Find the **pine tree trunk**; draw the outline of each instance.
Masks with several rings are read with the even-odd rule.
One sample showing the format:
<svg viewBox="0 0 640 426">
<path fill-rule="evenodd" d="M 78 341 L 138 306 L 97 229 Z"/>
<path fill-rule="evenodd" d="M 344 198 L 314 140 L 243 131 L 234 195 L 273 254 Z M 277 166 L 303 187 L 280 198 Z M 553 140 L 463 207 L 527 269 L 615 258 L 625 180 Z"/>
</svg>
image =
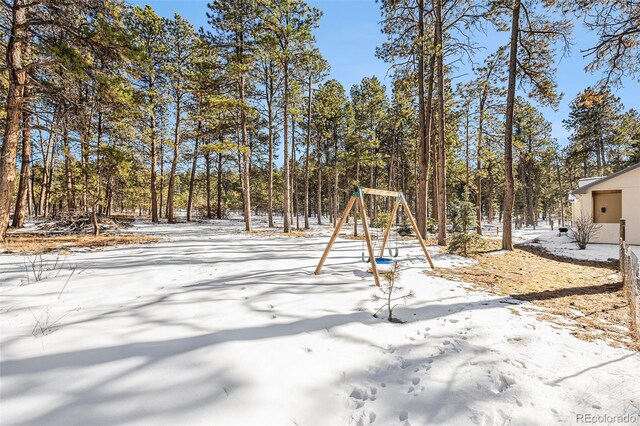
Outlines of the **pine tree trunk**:
<svg viewBox="0 0 640 426">
<path fill-rule="evenodd" d="M 96 154 L 96 160 L 95 167 L 97 178 L 97 189 L 95 197 L 95 201 L 92 201 L 92 204 L 97 204 L 98 214 L 102 214 L 103 210 L 103 207 L 100 203 L 102 196 L 102 177 L 103 173 L 101 165 L 100 147 L 102 139 L 103 128 L 102 119 L 102 112 L 98 111 L 97 115 L 98 119 L 97 126 Z M 96 100 L 96 104 L 100 101 Z"/>
<path fill-rule="evenodd" d="M 51 154 L 48 161 L 47 166 L 47 179 L 45 195 L 44 200 L 44 206 L 43 208 L 44 216 L 47 217 L 50 215 L 51 199 L 51 191 L 53 180 L 53 173 L 55 161 L 55 152 L 56 144 L 52 142 L 51 147 Z"/>
<path fill-rule="evenodd" d="M 426 109 L 425 102 L 425 70 L 424 59 L 425 53 L 424 42 L 424 0 L 418 0 L 418 36 L 420 45 L 417 53 L 418 59 L 418 106 L 419 136 L 418 159 L 418 183 L 416 205 L 416 218 L 418 229 L 423 238 L 426 238 L 427 228 L 427 199 L 429 155 L 428 154 Z"/>
<path fill-rule="evenodd" d="M 565 225 L 564 220 L 565 222 L 564 215 L 564 201 L 563 203 L 564 193 L 562 183 L 561 175 L 560 166 L 557 155 L 556 155 L 555 159 L 557 179 L 558 183 L 558 190 L 560 195 L 559 198 L 559 208 L 560 220 L 559 224 L 564 227 Z"/>
<path fill-rule="evenodd" d="M 28 215 L 31 216 L 35 216 L 36 214 L 35 209 L 35 205 L 33 193 L 33 187 L 34 175 L 33 170 L 30 166 L 30 170 L 28 184 L 27 188 L 28 196 L 27 207 Z"/>
<path fill-rule="evenodd" d="M 514 187 L 512 143 L 514 110 L 515 102 L 516 78 L 517 53 L 519 30 L 520 0 L 515 0 L 513 4 L 512 29 L 511 28 L 510 51 L 507 98 L 506 105 L 505 130 L 504 159 L 505 191 L 503 205 L 503 226 L 502 249 L 507 250 L 513 250 L 512 237 L 512 216 L 515 197 Z"/>
<path fill-rule="evenodd" d="M 218 155 L 217 179 L 217 206 L 216 219 L 222 219 L 222 188 L 223 190 L 222 181 L 222 168 L 223 164 L 222 159 L 222 152 L 219 152 Z M 222 143 L 223 141 L 222 134 L 220 137 Z"/>
<path fill-rule="evenodd" d="M 43 217 L 48 217 L 48 206 L 47 204 L 50 176 L 49 160 L 52 154 L 51 150 L 54 144 L 52 139 L 54 135 L 50 133 L 46 145 L 46 150 L 41 134 L 40 141 L 40 145 L 42 157 L 42 176 L 41 189 L 38 203 L 40 215 Z"/>
<path fill-rule="evenodd" d="M 71 162 L 72 160 L 69 143 L 69 136 L 66 118 L 63 123 L 63 136 L 64 162 L 65 184 L 67 203 L 67 208 L 69 212 L 73 212 L 76 208 L 75 201 L 74 185 L 73 181 L 72 166 Z"/>
<path fill-rule="evenodd" d="M 153 98 L 150 107 L 150 163 L 151 161 L 150 180 L 151 206 L 151 212 L 152 222 L 156 223 L 159 222 L 158 211 L 158 205 L 157 182 L 156 184 L 157 176 L 157 142 L 156 125 L 155 106 Z M 153 81 L 150 85 L 150 92 L 153 92 L 154 86 Z"/>
<path fill-rule="evenodd" d="M 202 124 L 200 120 L 198 122 L 197 133 L 195 138 L 193 156 L 192 165 L 189 184 L 189 191 L 187 205 L 186 213 L 187 221 L 191 221 L 191 214 L 193 199 L 194 188 L 196 172 L 197 167 L 198 151 L 199 138 L 201 130 Z"/>
<path fill-rule="evenodd" d="M 6 53 L 8 73 L 8 85 L 7 98 L 5 106 L 6 118 L 2 146 L 0 150 L 0 241 L 5 241 L 8 225 L 14 189 L 17 150 L 21 127 L 21 121 L 23 106 L 23 92 L 26 81 L 26 72 L 23 68 L 23 52 L 27 29 L 26 18 L 26 6 L 27 0 L 14 0 L 11 12 L 11 33 L 8 40 Z"/>
<path fill-rule="evenodd" d="M 311 127 L 312 85 L 312 79 L 310 74 L 308 81 L 308 93 L 307 116 L 307 132 L 305 156 L 305 172 L 304 179 L 305 183 L 304 192 L 304 229 L 307 230 L 310 228 L 309 221 L 309 181 L 310 177 L 309 174 L 310 154 L 311 132 Z"/>
<path fill-rule="evenodd" d="M 173 156 L 168 185 L 167 201 L 166 206 L 166 216 L 168 220 L 168 223 L 176 223 L 176 217 L 174 211 L 174 202 L 175 184 L 176 174 L 179 156 L 180 133 L 181 113 L 181 102 L 178 100 L 176 107 L 176 117 L 174 131 L 174 137 Z"/>
<path fill-rule="evenodd" d="M 298 195 L 297 178 L 297 162 L 296 155 L 295 132 L 295 119 L 292 113 L 292 133 L 291 138 L 292 146 L 291 150 L 292 156 L 292 197 L 292 210 L 295 214 L 296 224 L 296 230 L 300 230 L 299 211 Z"/>
<path fill-rule="evenodd" d="M 87 133 L 86 131 L 82 131 L 80 139 L 81 147 L 81 170 L 83 183 L 82 188 L 82 208 L 85 215 L 89 213 L 88 197 L 89 183 L 89 167 L 88 160 L 89 156 L 86 137 Z"/>
<path fill-rule="evenodd" d="M 317 225 L 322 225 L 322 167 L 321 146 L 320 138 L 318 139 L 317 148 L 318 151 L 317 156 L 317 185 L 316 199 L 317 221 Z"/>
<path fill-rule="evenodd" d="M 268 122 L 268 141 L 269 145 L 268 150 L 269 161 L 268 188 L 268 202 L 267 206 L 269 227 L 274 227 L 273 214 L 273 189 L 274 167 L 274 148 L 273 125 L 273 80 L 270 75 L 267 79 L 267 98 Z M 271 63 L 269 66 L 269 70 L 271 70 Z"/>
<path fill-rule="evenodd" d="M 283 70 L 284 74 L 283 113 L 283 148 L 284 152 L 283 165 L 283 176 L 284 190 L 283 213 L 284 227 L 283 231 L 286 233 L 290 232 L 290 219 L 289 215 L 290 203 L 290 184 L 289 161 L 289 148 L 288 144 L 289 132 L 289 65 L 287 60 L 285 60 Z"/>
<path fill-rule="evenodd" d="M 484 114 L 484 106 L 485 100 L 484 93 L 479 104 L 478 115 L 477 158 L 476 171 L 477 175 L 476 180 L 476 231 L 478 235 L 482 235 L 482 225 L 481 221 L 482 217 L 482 189 L 481 156 L 483 147 L 482 140 L 483 136 Z"/>
<path fill-rule="evenodd" d="M 205 172 L 206 186 L 206 196 L 207 216 L 206 214 L 207 219 L 212 219 L 211 208 L 211 165 L 210 152 L 207 150 L 205 153 L 205 158 L 206 168 Z"/>
<path fill-rule="evenodd" d="M 493 169 L 493 165 L 490 163 L 487 168 L 488 180 L 486 202 L 487 200 L 487 218 L 489 224 L 493 224 L 494 210 L 493 199 L 494 201 L 494 189 L 495 183 L 492 175 Z"/>
<path fill-rule="evenodd" d="M 431 216 L 434 221 L 438 221 L 438 211 L 437 206 L 438 198 L 437 171 L 437 167 L 434 166 L 430 174 L 431 176 L 431 189 L 432 193 L 431 202 Z M 437 142 L 434 137 L 434 143 L 431 144 L 431 156 L 436 166 L 438 162 L 438 155 Z M 432 128 L 436 129 L 436 125 L 435 121 L 438 115 L 432 112 L 432 116 L 434 123 L 432 123 Z"/>
<path fill-rule="evenodd" d="M 465 117 L 465 186 L 466 191 L 470 191 L 470 185 L 469 187 L 470 179 L 470 171 L 469 160 L 470 162 L 469 153 L 469 113 L 470 115 L 469 106 L 468 102 L 466 106 Z M 467 229 L 466 228 L 462 231 L 466 233 Z"/>
<path fill-rule="evenodd" d="M 164 143 L 161 138 L 158 140 L 159 144 L 159 151 L 158 155 L 159 159 L 159 188 L 158 195 L 159 199 L 158 208 L 158 218 L 166 217 L 165 203 L 164 198 L 164 167 L 165 163 L 164 150 Z"/>
<path fill-rule="evenodd" d="M 332 210 L 333 226 L 336 227 L 339 213 L 340 198 L 339 185 L 338 152 L 338 137 L 337 132 L 334 127 L 333 137 L 334 153 L 334 178 L 333 197 Z"/>
<path fill-rule="evenodd" d="M 92 115 L 90 111 L 85 118 L 83 117 L 87 122 L 82 125 L 82 129 L 80 133 L 81 155 L 81 166 L 83 182 L 82 195 L 82 206 L 84 215 L 88 216 L 90 212 L 89 207 L 89 178 L 90 180 L 89 171 L 89 138 L 91 131 L 90 126 Z"/>
<path fill-rule="evenodd" d="M 437 174 L 438 198 L 437 208 L 438 210 L 438 244 L 442 246 L 446 245 L 446 158 L 445 131 L 444 78 L 443 49 L 443 36 L 442 7 L 441 0 L 436 0 L 435 4 L 436 20 L 436 39 L 437 61 L 438 102 L 438 136 L 437 149 L 438 153 Z"/>
<path fill-rule="evenodd" d="M 114 178 L 113 173 L 109 173 L 107 180 L 106 188 L 105 201 L 105 206 L 106 216 L 111 216 L 113 209 L 113 196 L 114 190 L 113 192 L 114 182 L 113 184 Z M 118 139 L 114 137 L 112 145 L 112 149 L 115 151 L 117 147 L 117 143 Z M 122 199 L 121 202 L 122 204 Z M 123 210 L 125 209 L 120 209 Z"/>
<path fill-rule="evenodd" d="M 356 161 L 355 165 L 356 173 L 356 183 L 359 188 L 360 184 L 360 154 L 359 149 L 356 149 Z M 358 220 L 358 209 L 353 209 L 353 217 L 354 221 L 353 236 L 356 237 L 358 236 L 358 226 L 357 228 Z"/>
<path fill-rule="evenodd" d="M 241 76 L 239 81 L 240 91 L 240 102 L 243 106 L 240 111 L 241 139 L 243 149 L 242 153 L 243 163 L 242 177 L 244 218 L 245 222 L 245 231 L 252 232 L 251 208 L 250 185 L 250 167 L 249 150 L 247 144 L 246 112 L 244 107 L 245 89 L 245 85 L 244 76 Z"/>
<path fill-rule="evenodd" d="M 99 236 L 99 224 L 97 214 L 97 208 L 96 204 L 93 204 L 91 212 L 91 221 L 93 226 L 94 232 L 93 231 L 94 236 Z"/>
<path fill-rule="evenodd" d="M 22 141 L 21 164 L 20 178 L 14 213 L 12 226 L 15 228 L 21 228 L 24 226 L 26 205 L 28 204 L 28 184 L 30 180 L 31 144 L 31 116 L 29 108 L 29 102 L 27 99 L 23 104 L 22 120 L 23 122 Z M 25 84 L 24 91 L 24 98 L 29 98 L 29 86 Z"/>
</svg>

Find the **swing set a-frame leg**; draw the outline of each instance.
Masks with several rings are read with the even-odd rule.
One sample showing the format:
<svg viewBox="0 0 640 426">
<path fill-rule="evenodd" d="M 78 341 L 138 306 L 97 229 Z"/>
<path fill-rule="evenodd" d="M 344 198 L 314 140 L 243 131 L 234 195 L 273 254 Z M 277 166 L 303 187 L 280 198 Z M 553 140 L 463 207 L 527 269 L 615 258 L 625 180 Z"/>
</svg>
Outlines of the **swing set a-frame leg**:
<svg viewBox="0 0 640 426">
<path fill-rule="evenodd" d="M 432 270 L 435 269 L 431 258 L 428 252 L 424 241 L 419 231 L 415 221 L 411 213 L 405 200 L 403 198 L 402 203 L 403 207 L 409 219 L 417 238 L 424 253 L 429 263 Z"/>
<path fill-rule="evenodd" d="M 390 234 L 391 228 L 395 219 L 396 214 L 399 207 L 399 201 L 396 201 L 393 206 L 389 220 L 386 227 L 380 251 L 380 257 L 384 257 L 384 252 L 388 238 Z"/>
<path fill-rule="evenodd" d="M 315 275 L 319 275 L 321 271 L 323 265 L 342 227 L 348 216 L 356 201 L 360 197 L 352 196 L 341 218 L 337 224 L 332 236 L 315 270 Z"/>
<path fill-rule="evenodd" d="M 359 202 L 362 219 L 363 226 L 364 236 L 367 246 L 370 258 L 372 272 L 376 286 L 380 287 L 380 279 L 378 271 L 377 266 L 375 255 L 372 244 L 368 224 L 368 219 L 366 213 L 366 209 L 363 198 L 359 196 Z"/>
</svg>

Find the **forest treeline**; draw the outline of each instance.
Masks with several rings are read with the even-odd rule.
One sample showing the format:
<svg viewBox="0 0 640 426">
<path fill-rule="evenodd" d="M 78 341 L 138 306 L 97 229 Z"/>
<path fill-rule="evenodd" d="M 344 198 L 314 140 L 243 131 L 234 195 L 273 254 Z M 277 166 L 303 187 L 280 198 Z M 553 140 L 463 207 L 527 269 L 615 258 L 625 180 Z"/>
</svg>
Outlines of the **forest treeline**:
<svg viewBox="0 0 640 426">
<path fill-rule="evenodd" d="M 468 198 L 476 204 L 478 232 L 482 232 L 481 221 L 503 221 L 503 247 L 510 250 L 512 223 L 528 225 L 552 214 L 564 219 L 567 193 L 583 177 L 614 172 L 640 160 L 640 113 L 626 108 L 613 93 L 624 77 L 637 83 L 639 73 L 640 2 L 636 1 L 434 0 L 381 0 L 375 7 L 381 8 L 381 28 L 387 39 L 375 54 L 390 64 L 391 81 L 388 89 L 374 75 L 349 88 L 329 77 L 329 65 L 316 46 L 312 31 L 319 25 L 321 11 L 300 0 L 223 0 L 208 4 L 207 27 L 199 29 L 177 14 L 171 19 L 159 17 L 150 6 L 136 7 L 117 0 L 2 0 L 0 22 L 3 31 L 0 121 L 3 137 L 0 158 L 0 238 L 5 239 L 8 226 L 22 227 L 26 217 L 90 216 L 96 222 L 101 215 L 139 214 L 175 222 L 179 212 L 186 212 L 186 219 L 223 217 L 228 211 L 243 211 L 247 231 L 252 229 L 252 214 L 267 214 L 270 227 L 281 214 L 284 231 L 309 227 L 310 222 L 335 221 L 357 185 L 403 191 L 415 212 L 420 231 L 437 232 L 439 244 L 446 244 L 446 225 L 452 203 Z M 599 85 L 585 88 L 571 103 L 571 111 L 564 124 L 571 135 L 569 145 L 560 148 L 540 107 L 556 107 L 561 99 L 555 80 L 555 61 L 560 54 L 568 52 L 574 22 L 597 34 L 597 44 L 583 53 L 591 59 L 588 70 L 603 75 Z M 482 51 L 474 36 L 489 29 L 505 40 L 495 52 Z M 373 218 L 389 207 L 388 200 L 375 198 L 367 205 Z M 462 84 L 456 77 L 462 62 L 473 70 Z"/>
</svg>

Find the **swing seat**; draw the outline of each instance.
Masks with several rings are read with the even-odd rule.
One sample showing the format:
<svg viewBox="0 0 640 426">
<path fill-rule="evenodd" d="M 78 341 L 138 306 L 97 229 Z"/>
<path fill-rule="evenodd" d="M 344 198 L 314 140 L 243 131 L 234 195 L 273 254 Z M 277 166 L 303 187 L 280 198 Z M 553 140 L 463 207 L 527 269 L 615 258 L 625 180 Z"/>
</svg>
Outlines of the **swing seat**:
<svg viewBox="0 0 640 426">
<path fill-rule="evenodd" d="M 393 264 L 393 259 L 389 257 L 377 257 L 376 256 L 375 261 L 377 265 L 388 265 Z M 370 263 L 370 258 L 368 257 L 365 258 L 365 256 L 363 252 L 361 256 L 363 262 L 366 263 Z"/>
<path fill-rule="evenodd" d="M 394 261 L 390 258 L 384 257 L 377 257 L 376 260 L 376 264 L 378 272 L 379 273 L 383 273 L 390 272 L 394 269 L 388 265 L 392 265 Z M 368 273 L 372 274 L 374 269 L 370 266 L 367 270 Z"/>
</svg>

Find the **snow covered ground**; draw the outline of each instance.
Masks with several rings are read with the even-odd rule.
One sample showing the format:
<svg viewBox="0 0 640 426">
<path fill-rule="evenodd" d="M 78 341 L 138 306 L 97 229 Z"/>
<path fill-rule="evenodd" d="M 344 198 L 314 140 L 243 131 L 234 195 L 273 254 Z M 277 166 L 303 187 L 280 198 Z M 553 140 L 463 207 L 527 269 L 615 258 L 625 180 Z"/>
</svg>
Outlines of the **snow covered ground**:
<svg viewBox="0 0 640 426">
<path fill-rule="evenodd" d="M 616 244 L 590 244 L 583 250 L 579 249 L 575 242 L 568 236 L 564 235 L 560 236 L 557 229 L 552 230 L 548 224 L 544 223 L 535 229 L 528 227 L 513 230 L 513 242 L 541 248 L 548 252 L 558 256 L 580 260 L 603 261 L 617 260 L 619 257 L 619 246 Z M 497 236 L 491 231 L 485 231 L 485 235 L 491 238 L 501 238 L 501 234 Z M 640 246 L 631 246 L 633 252 L 640 256 Z M 496 224 L 501 227 L 500 223 Z"/>
<path fill-rule="evenodd" d="M 27 276 L 23 256 L 0 255 L 0 370 L 1 424 L 117 424 L 315 425 L 536 424 L 575 423 L 578 414 L 638 415 L 640 408 L 640 354 L 574 338 L 567 331 L 536 320 L 513 299 L 468 291 L 465 284 L 425 275 L 426 264 L 416 243 L 401 242 L 401 284 L 417 293 L 397 314 L 406 324 L 393 324 L 371 316 L 378 306 L 369 300 L 376 289 L 360 258 L 361 242 L 339 238 L 319 277 L 312 274 L 328 238 L 328 230 L 318 230 L 319 236 L 303 238 L 243 234 L 239 220 L 208 223 L 168 225 L 138 224 L 132 231 L 165 235 L 166 242 L 72 253 L 60 272 L 46 272 L 44 281 L 21 286 Z M 430 247 L 436 267 L 455 267 L 471 261 L 442 254 Z"/>
<path fill-rule="evenodd" d="M 619 258 L 619 246 L 614 244 L 588 244 L 584 250 L 579 249 L 576 243 L 569 237 L 564 235 L 559 236 L 557 231 L 547 231 L 532 239 L 523 243 L 525 244 L 540 247 L 550 253 L 560 256 L 574 259 L 583 260 L 603 261 L 616 260 Z"/>
</svg>

